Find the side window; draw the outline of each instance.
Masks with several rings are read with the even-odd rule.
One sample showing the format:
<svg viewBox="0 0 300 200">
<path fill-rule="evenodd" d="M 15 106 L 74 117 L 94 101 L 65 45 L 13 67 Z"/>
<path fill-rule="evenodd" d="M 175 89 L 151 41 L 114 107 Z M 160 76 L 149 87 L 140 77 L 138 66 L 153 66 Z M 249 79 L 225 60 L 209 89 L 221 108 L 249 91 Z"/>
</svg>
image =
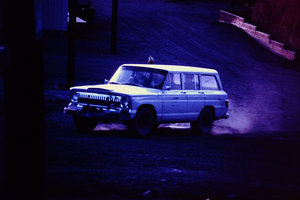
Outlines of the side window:
<svg viewBox="0 0 300 200">
<path fill-rule="evenodd" d="M 200 88 L 198 75 L 194 74 L 183 74 L 183 79 L 182 77 L 183 85 L 184 88 L 182 89 L 189 90 L 199 90 Z"/>
<path fill-rule="evenodd" d="M 201 85 L 203 90 L 219 90 L 219 86 L 215 77 L 216 76 L 210 75 L 202 75 L 201 78 Z"/>
<path fill-rule="evenodd" d="M 165 82 L 165 86 L 164 86 L 165 88 L 169 87 L 172 90 L 181 90 L 181 82 L 180 73 L 169 73 L 166 78 Z"/>
<path fill-rule="evenodd" d="M 152 77 L 152 81 L 150 83 L 151 87 L 156 88 L 157 88 L 161 89 L 163 82 L 163 81 L 165 77 L 165 75 L 160 73 L 153 73 Z"/>
</svg>

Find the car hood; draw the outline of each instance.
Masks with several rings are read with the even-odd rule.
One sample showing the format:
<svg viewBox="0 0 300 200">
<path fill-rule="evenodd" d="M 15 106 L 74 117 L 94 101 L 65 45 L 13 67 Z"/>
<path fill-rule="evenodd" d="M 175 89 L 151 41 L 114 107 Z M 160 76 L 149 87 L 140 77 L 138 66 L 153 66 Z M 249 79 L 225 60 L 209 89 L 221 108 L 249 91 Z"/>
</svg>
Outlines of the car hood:
<svg viewBox="0 0 300 200">
<path fill-rule="evenodd" d="M 141 87 L 128 85 L 110 84 L 103 84 L 99 85 L 92 85 L 78 86 L 70 88 L 72 90 L 86 90 L 86 92 L 107 93 L 115 93 L 127 95 L 131 96 L 146 95 L 157 95 L 161 90 L 158 89 Z"/>
</svg>

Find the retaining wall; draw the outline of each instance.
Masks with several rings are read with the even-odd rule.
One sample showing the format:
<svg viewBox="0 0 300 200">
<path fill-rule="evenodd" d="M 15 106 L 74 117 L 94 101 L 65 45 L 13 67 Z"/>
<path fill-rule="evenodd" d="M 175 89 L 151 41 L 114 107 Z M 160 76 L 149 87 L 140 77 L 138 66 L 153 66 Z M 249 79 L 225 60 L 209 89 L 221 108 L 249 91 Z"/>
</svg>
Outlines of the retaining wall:
<svg viewBox="0 0 300 200">
<path fill-rule="evenodd" d="M 243 30 L 249 35 L 255 39 L 262 45 L 264 46 L 271 51 L 276 54 L 290 60 L 295 60 L 296 54 L 297 53 L 287 49 L 286 49 L 284 44 L 274 40 L 270 39 L 270 35 L 266 33 L 257 30 L 257 26 L 244 22 L 244 18 L 225 11 L 221 10 L 220 9 L 219 22 L 231 24 Z"/>
</svg>

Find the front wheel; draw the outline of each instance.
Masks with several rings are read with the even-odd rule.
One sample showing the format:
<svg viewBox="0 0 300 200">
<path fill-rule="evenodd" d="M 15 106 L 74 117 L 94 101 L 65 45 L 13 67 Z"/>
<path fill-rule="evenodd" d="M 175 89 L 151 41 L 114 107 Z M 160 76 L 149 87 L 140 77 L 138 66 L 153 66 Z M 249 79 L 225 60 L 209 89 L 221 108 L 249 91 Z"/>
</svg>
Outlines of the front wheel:
<svg viewBox="0 0 300 200">
<path fill-rule="evenodd" d="M 130 121 L 127 125 L 127 129 L 128 131 L 133 133 L 138 136 L 145 137 L 151 134 L 153 130 L 156 123 L 155 116 L 151 109 L 150 109 L 146 107 L 139 109 L 135 116 L 133 120 Z"/>
<path fill-rule="evenodd" d="M 73 121 L 75 125 L 78 130 L 86 132 L 89 132 L 93 131 L 96 126 L 97 126 L 98 122 L 96 119 L 83 117 L 77 116 L 73 116 Z"/>
<path fill-rule="evenodd" d="M 199 135 L 209 135 L 211 131 L 214 118 L 213 112 L 212 109 L 206 107 L 202 109 L 196 122 L 191 122 L 191 128 L 193 133 Z"/>
</svg>

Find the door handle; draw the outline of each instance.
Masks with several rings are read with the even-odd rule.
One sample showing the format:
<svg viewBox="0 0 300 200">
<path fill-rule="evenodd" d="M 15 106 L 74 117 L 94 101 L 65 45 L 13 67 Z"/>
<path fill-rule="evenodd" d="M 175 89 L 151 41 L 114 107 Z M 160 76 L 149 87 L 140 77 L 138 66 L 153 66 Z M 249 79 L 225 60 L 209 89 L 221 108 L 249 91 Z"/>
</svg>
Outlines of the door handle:
<svg viewBox="0 0 300 200">
<path fill-rule="evenodd" d="M 178 97 L 174 97 L 171 99 L 176 100 L 178 99 Z"/>
<path fill-rule="evenodd" d="M 186 94 L 186 92 L 184 91 L 179 92 L 182 94 Z"/>
<path fill-rule="evenodd" d="M 202 90 L 201 92 L 197 92 L 200 94 L 204 94 L 204 92 Z"/>
</svg>

